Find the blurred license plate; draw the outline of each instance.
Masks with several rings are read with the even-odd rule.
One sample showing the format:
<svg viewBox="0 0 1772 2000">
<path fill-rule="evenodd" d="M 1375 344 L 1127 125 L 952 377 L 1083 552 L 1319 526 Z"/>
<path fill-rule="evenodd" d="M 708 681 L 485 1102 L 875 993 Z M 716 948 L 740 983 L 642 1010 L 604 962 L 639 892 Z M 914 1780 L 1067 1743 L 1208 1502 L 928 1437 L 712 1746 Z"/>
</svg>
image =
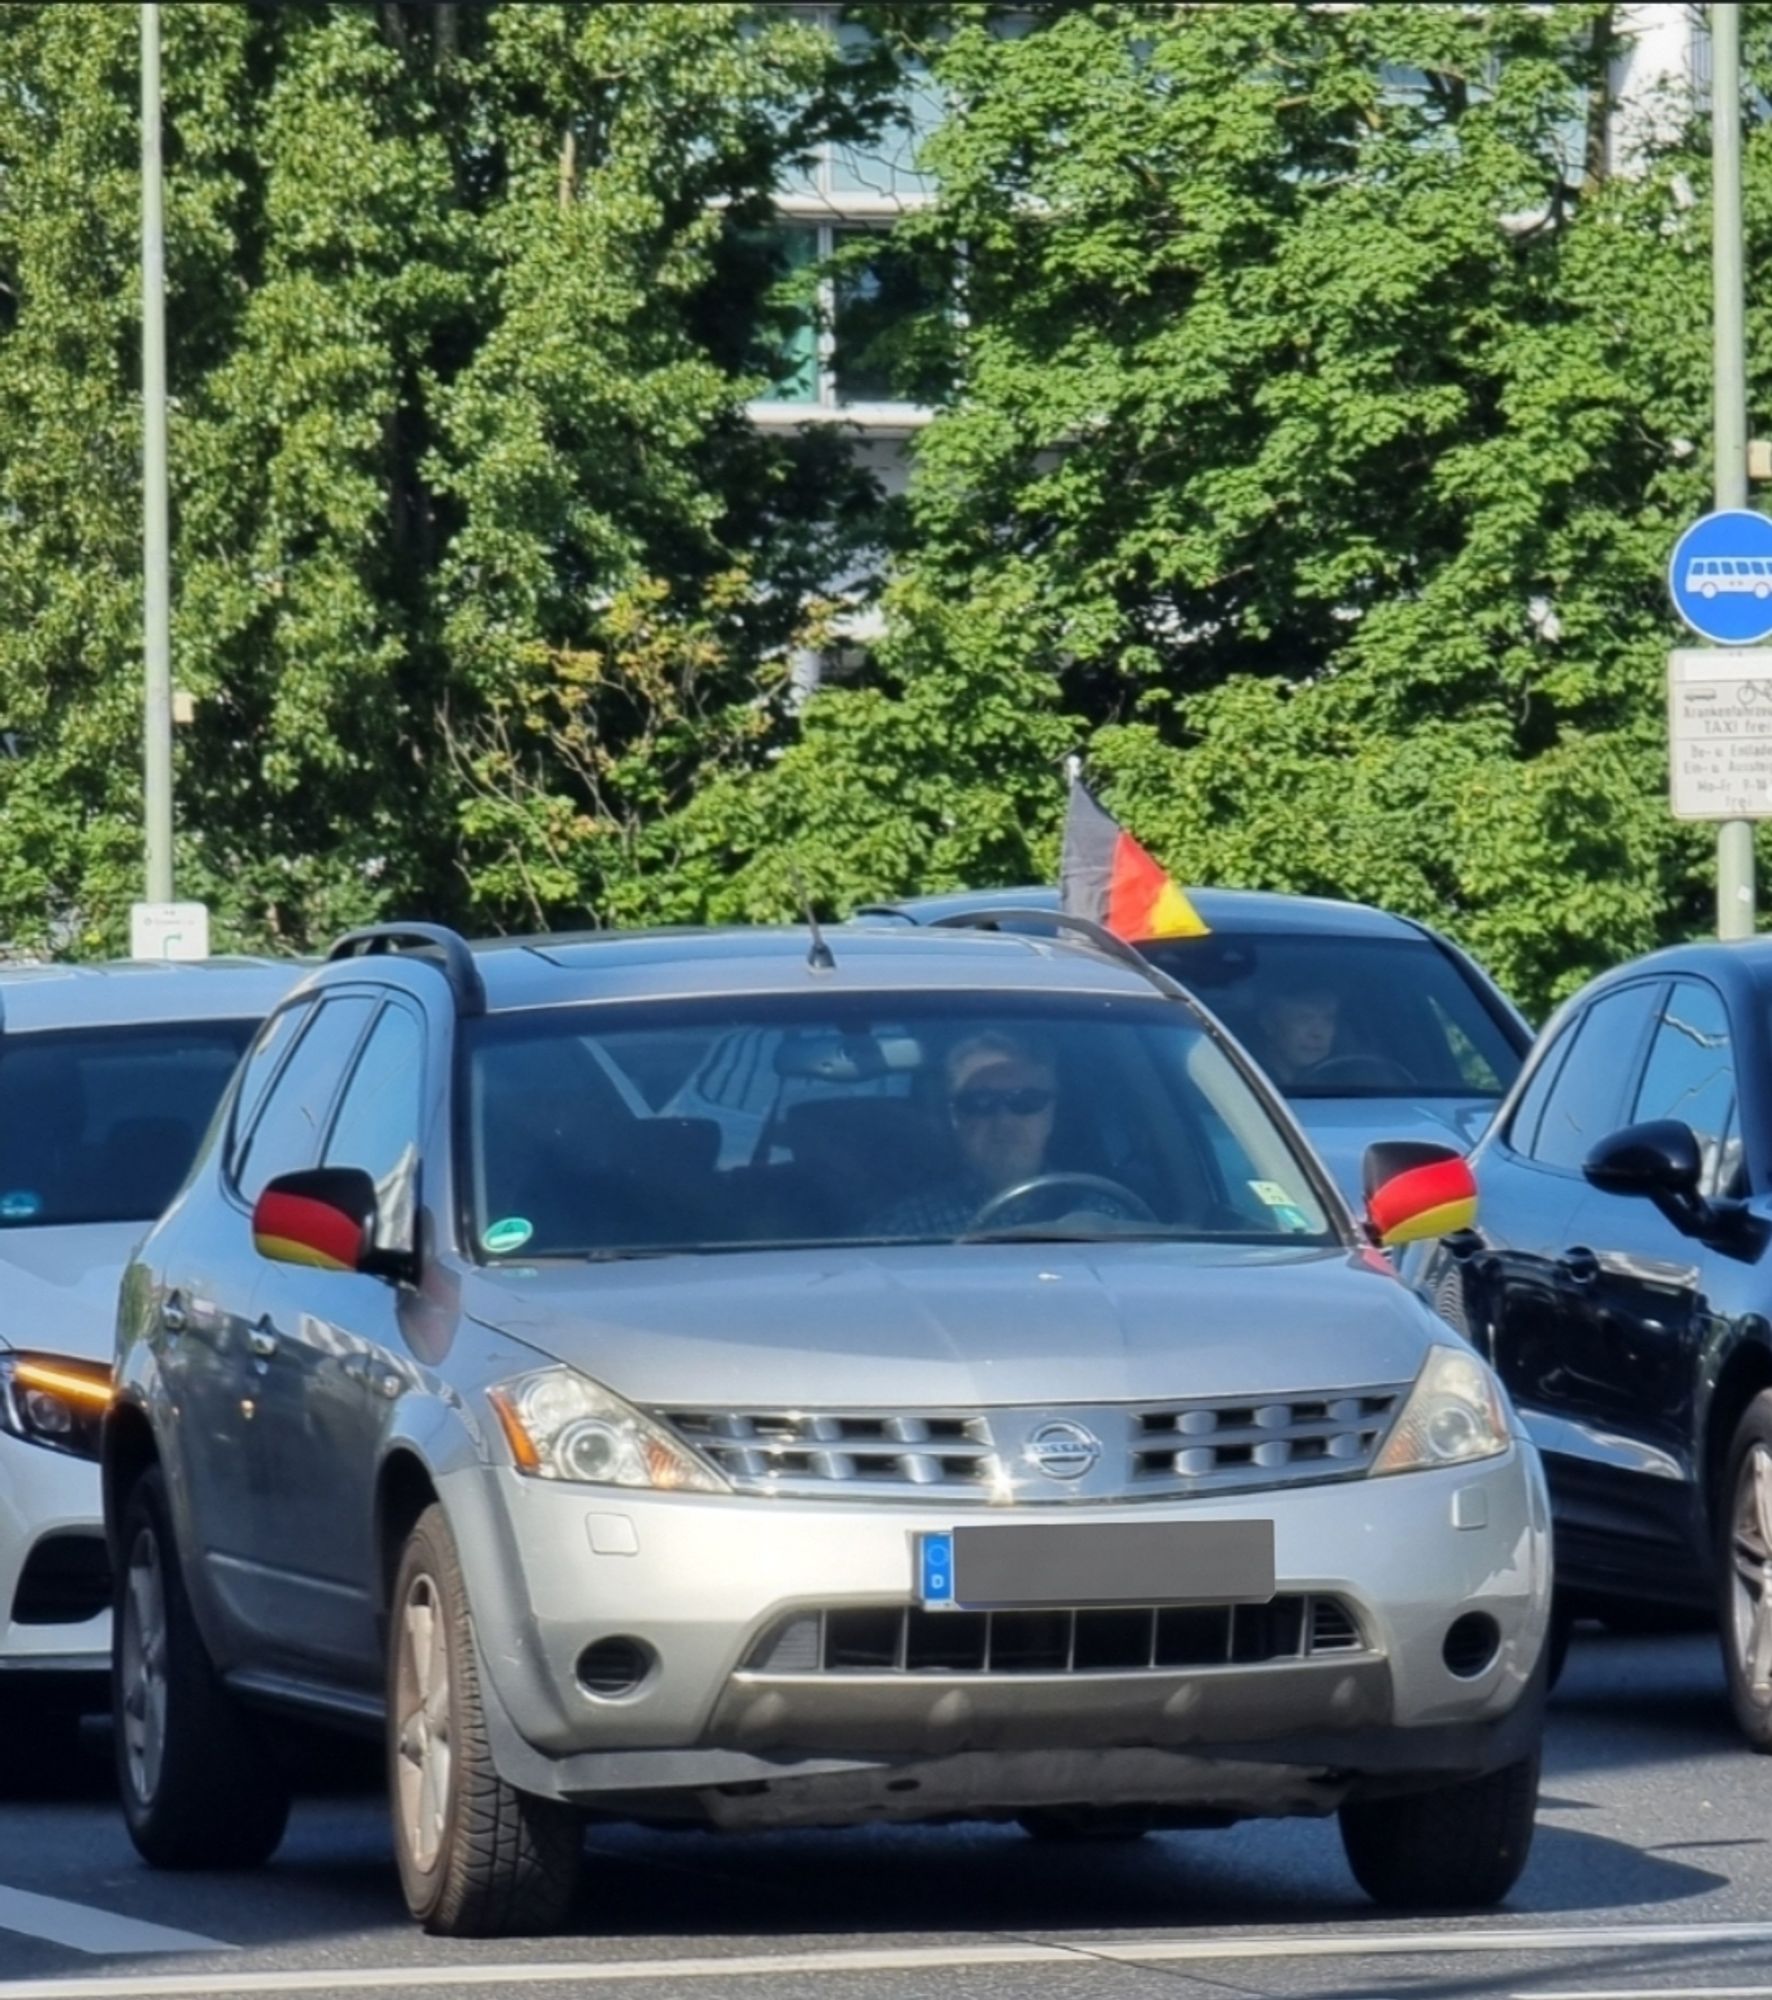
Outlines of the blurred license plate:
<svg viewBox="0 0 1772 2000">
<path fill-rule="evenodd" d="M 1266 1602 L 1276 1590 L 1273 1522 L 1258 1521 L 1037 1524 L 965 1527 L 916 1536 L 918 1600 L 931 1609 L 1246 1602 Z"/>
</svg>

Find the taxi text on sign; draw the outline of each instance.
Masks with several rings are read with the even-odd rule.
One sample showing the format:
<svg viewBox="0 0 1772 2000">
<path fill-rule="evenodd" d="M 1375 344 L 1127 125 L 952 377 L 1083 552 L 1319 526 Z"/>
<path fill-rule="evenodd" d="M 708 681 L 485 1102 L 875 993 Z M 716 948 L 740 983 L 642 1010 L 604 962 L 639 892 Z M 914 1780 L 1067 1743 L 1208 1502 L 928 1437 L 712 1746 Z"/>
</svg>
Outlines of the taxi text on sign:
<svg viewBox="0 0 1772 2000">
<path fill-rule="evenodd" d="M 1672 811 L 1678 819 L 1718 821 L 1772 817 L 1772 649 L 1692 648 L 1674 650 L 1669 657 L 1668 706 Z"/>
</svg>

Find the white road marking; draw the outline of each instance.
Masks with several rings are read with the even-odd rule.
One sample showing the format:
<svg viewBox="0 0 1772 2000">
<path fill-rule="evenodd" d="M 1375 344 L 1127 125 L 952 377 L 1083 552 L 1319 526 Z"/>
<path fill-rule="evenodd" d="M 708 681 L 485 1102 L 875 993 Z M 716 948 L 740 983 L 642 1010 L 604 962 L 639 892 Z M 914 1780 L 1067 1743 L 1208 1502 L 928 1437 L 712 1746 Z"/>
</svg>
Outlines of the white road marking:
<svg viewBox="0 0 1772 2000">
<path fill-rule="evenodd" d="M 0 1929 L 95 1955 L 161 1952 L 207 1952 L 233 1950 L 232 1946 L 211 1938 L 115 1914 L 90 1906 L 0 1885 Z"/>
<path fill-rule="evenodd" d="M 1015 1940 L 974 1946 L 873 1948 L 716 1957 L 398 1966 L 0 1981 L 0 2000 L 203 2000 L 203 1996 L 272 1995 L 331 1992 L 513 1988 L 553 1983 L 612 1984 L 652 1981 L 881 1972 L 934 1971 L 1003 1965 L 1156 1964 L 1241 1960 L 1485 1953 L 1526 1955 L 1631 1948 L 1772 1944 L 1772 1923 L 1696 1923 L 1692 1924 L 1459 1930 L 1297 1932 L 1154 1939 L 1080 1939 L 1068 1945 Z M 1533 2000 L 1622 2000 L 1620 1995 L 1536 1994 Z M 1738 1989 L 1738 2000 L 1772 2000 L 1772 1988 Z M 1704 2000 L 1725 2000 L 1731 1989 L 1713 1989 Z M 1631 2000 L 1669 2000 L 1666 1989 Z"/>
</svg>

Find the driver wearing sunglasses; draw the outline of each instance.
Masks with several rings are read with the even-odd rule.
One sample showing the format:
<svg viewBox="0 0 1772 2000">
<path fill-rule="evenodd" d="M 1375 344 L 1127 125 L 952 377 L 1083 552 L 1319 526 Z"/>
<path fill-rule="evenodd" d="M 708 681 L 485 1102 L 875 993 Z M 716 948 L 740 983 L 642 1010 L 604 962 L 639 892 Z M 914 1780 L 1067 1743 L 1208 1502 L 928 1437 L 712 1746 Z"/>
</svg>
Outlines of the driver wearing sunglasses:
<svg viewBox="0 0 1772 2000">
<path fill-rule="evenodd" d="M 1049 1171 L 1048 1155 L 1057 1107 L 1056 1069 L 1050 1052 L 1029 1038 L 989 1029 L 967 1037 L 950 1049 L 944 1069 L 944 1104 L 962 1169 L 955 1178 L 898 1204 L 881 1222 L 878 1233 L 889 1238 L 948 1238 L 964 1233 L 992 1199 Z"/>
</svg>

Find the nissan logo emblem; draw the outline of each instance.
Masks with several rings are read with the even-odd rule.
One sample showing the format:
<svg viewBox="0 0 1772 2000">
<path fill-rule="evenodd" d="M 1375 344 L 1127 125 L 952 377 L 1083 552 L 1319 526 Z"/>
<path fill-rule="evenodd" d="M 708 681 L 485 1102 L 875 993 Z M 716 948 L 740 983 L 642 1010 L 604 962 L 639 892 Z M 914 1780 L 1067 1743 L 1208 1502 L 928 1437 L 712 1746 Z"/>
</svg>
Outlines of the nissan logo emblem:
<svg viewBox="0 0 1772 2000">
<path fill-rule="evenodd" d="M 1041 1426 L 1028 1437 L 1023 1454 L 1028 1463 L 1046 1476 L 1062 1480 L 1074 1480 L 1087 1474 L 1099 1461 L 1102 1450 L 1099 1440 L 1081 1425 L 1067 1421 L 1054 1421 Z"/>
</svg>

